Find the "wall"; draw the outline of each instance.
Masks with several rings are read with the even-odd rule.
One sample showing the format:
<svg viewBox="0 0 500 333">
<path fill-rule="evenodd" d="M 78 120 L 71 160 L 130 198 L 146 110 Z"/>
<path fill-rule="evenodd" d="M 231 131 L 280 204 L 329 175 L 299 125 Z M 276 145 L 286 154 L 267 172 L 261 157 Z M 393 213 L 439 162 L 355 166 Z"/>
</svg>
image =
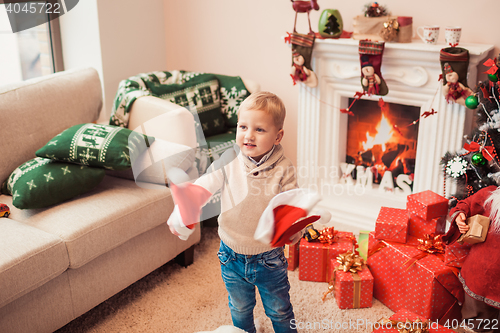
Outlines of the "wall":
<svg viewBox="0 0 500 333">
<path fill-rule="evenodd" d="M 70 11 L 59 18 L 60 22 L 61 38 L 62 45 L 64 66 L 66 70 L 81 67 L 94 67 L 98 72 L 102 83 L 103 81 L 103 70 L 101 52 L 99 24 L 97 14 L 97 0 L 81 1 Z"/>
<path fill-rule="evenodd" d="M 163 70 L 166 66 L 165 26 L 164 5 L 163 0 L 149 0 L 140 2 L 133 0 L 87 0 L 79 2 L 77 6 L 69 12 L 61 17 L 61 32 L 63 43 L 63 57 L 66 69 L 84 66 L 91 66 L 99 70 L 104 91 L 104 105 L 99 121 L 107 122 L 110 114 L 114 97 L 120 81 L 135 74 L 157 70 Z"/>
<path fill-rule="evenodd" d="M 290 76 L 291 56 L 290 48 L 284 43 L 282 37 L 293 30 L 294 14 L 291 2 L 287 0 L 254 0 L 250 1 L 218 0 L 205 1 L 195 0 L 164 0 L 166 41 L 168 70 L 179 69 L 219 73 L 229 75 L 239 75 L 259 82 L 263 90 L 267 90 L 277 93 L 284 101 L 288 110 L 283 143 L 287 155 L 295 164 L 297 141 L 297 113 L 298 87 L 292 85 Z M 466 43 L 478 43 L 495 45 L 495 51 L 490 53 L 490 57 L 497 56 L 500 51 L 500 36 L 497 32 L 500 27 L 497 17 L 500 10 L 500 0 L 479 0 L 474 2 L 463 0 L 423 0 L 416 2 L 396 0 L 379 1 L 379 3 L 388 7 L 392 14 L 402 16 L 413 16 L 415 28 L 421 25 L 439 25 L 443 28 L 438 41 L 444 42 L 444 27 L 450 25 L 463 27 L 461 42 Z M 317 31 L 317 23 L 322 10 L 328 8 L 335 8 L 340 11 L 344 22 L 344 30 L 352 32 L 352 18 L 362 13 L 366 0 L 337 1 L 329 0 L 319 0 L 320 10 L 311 12 L 311 19 L 313 30 Z M 304 33 L 308 33 L 307 18 L 306 14 L 299 14 L 297 21 L 297 31 Z"/>
</svg>

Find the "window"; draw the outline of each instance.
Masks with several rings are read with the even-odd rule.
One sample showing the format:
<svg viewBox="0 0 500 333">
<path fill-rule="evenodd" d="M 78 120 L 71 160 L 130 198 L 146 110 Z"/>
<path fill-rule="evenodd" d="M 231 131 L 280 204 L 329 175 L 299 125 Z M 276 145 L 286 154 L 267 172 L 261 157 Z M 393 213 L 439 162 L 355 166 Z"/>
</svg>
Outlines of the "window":
<svg viewBox="0 0 500 333">
<path fill-rule="evenodd" d="M 63 70 L 62 54 L 60 33 L 58 16 L 64 14 L 64 0 L 60 4 L 57 0 L 37 1 L 0 0 L 0 85 L 3 85 L 49 74 Z"/>
</svg>

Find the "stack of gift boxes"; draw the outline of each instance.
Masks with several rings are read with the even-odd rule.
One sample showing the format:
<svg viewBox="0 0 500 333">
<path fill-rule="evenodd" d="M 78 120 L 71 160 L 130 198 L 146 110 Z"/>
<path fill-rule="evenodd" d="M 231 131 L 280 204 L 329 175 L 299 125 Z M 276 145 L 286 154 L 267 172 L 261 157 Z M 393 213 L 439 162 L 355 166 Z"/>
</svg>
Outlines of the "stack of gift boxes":
<svg viewBox="0 0 500 333">
<path fill-rule="evenodd" d="M 321 282 L 329 282 L 339 308 L 344 309 L 372 307 L 373 289 L 374 280 L 366 264 L 361 265 L 356 269 L 347 270 L 339 269 L 349 265 L 344 264 L 341 266 L 339 260 L 340 256 L 349 253 L 360 262 L 361 258 L 357 255 L 357 242 L 353 233 L 349 232 L 336 231 L 332 226 L 319 231 L 321 235 L 319 239 L 313 241 L 309 241 L 302 239 L 299 246 L 299 280 Z"/>
<path fill-rule="evenodd" d="M 368 250 L 360 256 L 368 258 L 358 271 L 344 271 L 338 259 L 341 255 L 349 252 L 357 254 L 357 242 L 353 233 L 338 231 L 328 228 L 318 232 L 328 234 L 336 234 L 327 241 L 301 239 L 300 243 L 288 248 L 289 269 L 293 270 L 299 266 L 299 279 L 305 281 L 326 282 L 330 283 L 329 292 L 333 292 L 338 308 L 345 309 L 371 307 L 373 296 L 395 312 L 395 319 L 410 313 L 411 318 L 423 318 L 443 324 L 455 319 L 461 320 L 460 308 L 464 295 L 463 289 L 457 275 L 470 249 L 468 243 L 445 246 L 437 235 L 445 234 L 448 200 L 442 196 L 430 191 L 424 191 L 407 196 L 406 209 L 381 207 L 376 223 L 375 231 L 368 233 Z M 431 246 L 432 251 L 425 251 L 423 244 L 438 244 L 441 251 L 437 251 Z M 434 332 L 449 332 L 440 326 Z"/>
<path fill-rule="evenodd" d="M 445 232 L 448 203 L 447 199 L 431 191 L 418 192 L 407 197 L 406 209 L 401 209 L 382 207 L 376 222 L 375 232 L 370 233 L 369 241 L 368 266 L 375 280 L 374 287 L 374 297 L 394 311 L 405 309 L 430 320 L 437 320 L 441 323 L 449 319 L 460 319 L 460 305 L 463 300 L 463 290 L 457 275 L 467 251 L 467 246 L 447 249 L 436 236 Z"/>
</svg>

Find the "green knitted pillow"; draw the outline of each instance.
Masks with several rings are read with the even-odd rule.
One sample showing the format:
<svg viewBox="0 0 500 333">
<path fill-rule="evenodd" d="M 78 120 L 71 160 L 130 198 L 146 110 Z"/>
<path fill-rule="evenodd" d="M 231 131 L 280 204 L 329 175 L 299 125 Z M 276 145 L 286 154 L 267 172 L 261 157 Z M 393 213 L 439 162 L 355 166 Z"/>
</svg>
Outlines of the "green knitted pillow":
<svg viewBox="0 0 500 333">
<path fill-rule="evenodd" d="M 94 168 L 68 163 L 64 163 L 44 158 L 37 157 L 23 164 L 14 170 L 2 186 L 2 193 L 12 195 L 13 197 L 13 205 L 20 209 L 31 209 L 42 208 L 62 202 L 89 191 L 99 184 L 103 179 L 105 175 L 105 169 Z"/>
<path fill-rule="evenodd" d="M 89 123 L 85 124 L 76 125 L 63 131 L 52 139 L 43 147 L 36 152 L 36 156 L 48 158 L 64 162 L 69 162 L 94 167 L 99 167 L 114 170 L 124 170 L 131 167 L 131 155 L 138 156 L 154 141 L 154 137 L 149 137 L 122 127 L 107 125 L 102 125 Z"/>
</svg>

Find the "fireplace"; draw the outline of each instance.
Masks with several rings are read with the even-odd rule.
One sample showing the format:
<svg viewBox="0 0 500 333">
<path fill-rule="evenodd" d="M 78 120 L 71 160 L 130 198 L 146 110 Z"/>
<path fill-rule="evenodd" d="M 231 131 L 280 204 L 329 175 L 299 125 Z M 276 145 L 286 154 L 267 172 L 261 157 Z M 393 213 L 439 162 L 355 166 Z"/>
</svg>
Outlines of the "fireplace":
<svg viewBox="0 0 500 333">
<path fill-rule="evenodd" d="M 352 112 L 360 118 L 363 111 L 357 110 L 368 108 L 365 129 L 352 130 L 358 134 L 349 134 L 349 127 L 360 126 L 353 117 L 339 111 L 349 107 L 356 92 L 361 91 L 358 41 L 349 39 L 316 40 L 312 56 L 312 67 L 318 77 L 319 85 L 314 89 L 301 84 L 299 91 L 298 140 L 298 156 L 297 165 L 300 186 L 316 189 L 324 199 L 318 204 L 332 212 L 332 224 L 351 231 L 374 230 L 376 218 L 381 206 L 404 208 L 407 194 L 429 189 L 444 195 L 443 184 L 444 180 L 440 161 L 445 152 L 459 150 L 463 145 L 463 136 L 472 129 L 472 112 L 457 104 L 448 104 L 442 96 L 438 79 L 440 73 L 439 52 L 445 45 L 428 45 L 418 42 L 405 44 L 386 43 L 381 72 L 389 88 L 389 94 L 382 98 L 389 109 L 405 117 L 390 114 L 380 118 L 379 96 L 364 96 L 354 103 Z M 398 137 L 398 133 L 389 133 L 390 137 L 385 142 L 385 149 L 396 150 L 395 166 L 377 166 L 383 175 L 375 173 L 377 160 L 369 164 L 369 154 L 360 147 L 359 141 L 369 141 L 376 129 L 384 126 L 394 129 L 395 123 L 402 134 L 396 144 L 392 136 Z M 468 81 L 473 88 L 476 81 L 478 65 L 482 63 L 493 46 L 489 45 L 463 45 L 470 53 Z M 379 147 L 371 149 L 372 158 L 383 158 L 381 143 Z M 433 109 L 438 112 L 426 118 L 418 116 Z M 418 118 L 418 124 L 402 128 Z M 350 139 L 354 135 L 358 139 Z"/>
<path fill-rule="evenodd" d="M 400 174 L 409 175 L 411 180 L 414 176 L 419 123 L 414 121 L 420 117 L 420 111 L 419 107 L 390 103 L 385 103 L 381 106 L 379 102 L 364 100 L 357 101 L 351 98 L 348 105 L 353 105 L 349 110 L 354 114 L 348 118 L 346 150 L 345 162 L 355 166 L 352 177 L 357 180 L 356 167 L 362 166 L 371 170 L 373 183 L 379 185 L 386 171 L 390 171 L 394 182 Z"/>
</svg>

